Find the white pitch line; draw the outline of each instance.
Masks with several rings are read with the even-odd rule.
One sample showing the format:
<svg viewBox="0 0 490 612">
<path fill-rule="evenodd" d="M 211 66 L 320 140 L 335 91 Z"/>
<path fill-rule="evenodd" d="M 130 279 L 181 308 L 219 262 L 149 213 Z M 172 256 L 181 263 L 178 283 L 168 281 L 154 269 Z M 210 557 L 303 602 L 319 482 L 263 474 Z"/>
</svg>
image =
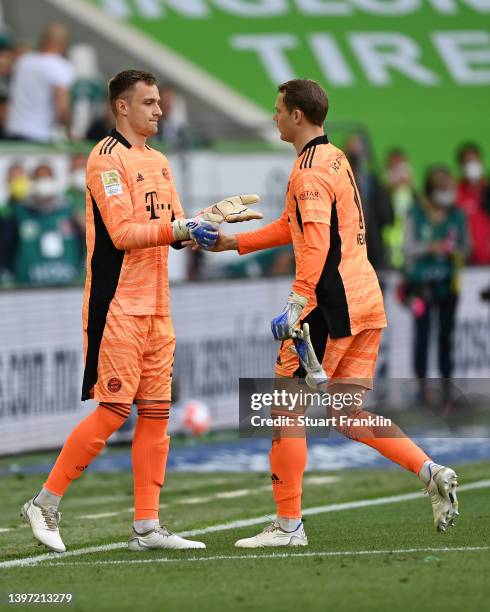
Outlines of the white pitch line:
<svg viewBox="0 0 490 612">
<path fill-rule="evenodd" d="M 304 509 L 302 515 L 310 515 L 347 510 L 413 500 L 421 498 L 421 492 L 416 492 L 371 499 L 332 504 Z M 244 519 L 179 533 L 180 536 L 186 537 L 199 535 L 260 524 L 271 520 L 269 516 L 265 516 L 248 519 Z M 490 479 L 479 481 L 458 487 L 458 491 L 465 491 L 490 487 Z"/>
<path fill-rule="evenodd" d="M 106 545 L 87 547 L 63 553 L 52 553 L 0 562 L 0 568 L 22 567 L 35 565 L 44 561 L 113 550 L 127 547 L 127 541 Z M 302 515 L 311 515 L 387 504 L 419 499 L 422 495 L 418 492 L 371 499 L 319 506 L 303 510 Z M 202 535 L 209 533 L 234 529 L 260 524 L 271 520 L 269 516 L 264 516 L 228 522 L 198 529 L 181 532 L 178 534 L 183 537 Z M 460 492 L 481 489 L 490 487 L 490 479 L 470 483 L 457 488 Z"/>
<path fill-rule="evenodd" d="M 251 490 L 249 489 L 239 489 L 237 490 L 228 491 L 220 492 L 215 494 L 216 499 L 231 499 L 239 497 L 243 497 L 251 494 Z"/>
<path fill-rule="evenodd" d="M 0 533 L 9 532 L 9 531 L 13 531 L 13 528 L 0 528 Z"/>
<path fill-rule="evenodd" d="M 230 499 L 258 494 L 264 491 L 269 491 L 272 485 L 268 484 L 263 486 L 257 487 L 253 489 L 239 489 L 228 491 L 218 492 L 210 495 L 202 496 L 185 497 L 173 502 L 180 505 L 194 505 L 208 503 L 216 500 L 225 499 Z M 303 483 L 306 486 L 317 486 L 326 484 L 330 484 L 339 480 L 338 476 L 309 476 L 304 478 Z M 133 512 L 133 507 L 119 512 L 112 513 L 90 514 L 77 516 L 78 519 L 95 520 L 100 518 L 111 517 L 115 516 L 123 512 Z M 161 504 L 159 508 L 166 508 L 170 504 Z"/>
<path fill-rule="evenodd" d="M 119 512 L 107 512 L 103 513 L 95 514 L 79 515 L 74 518 L 79 519 L 86 519 L 93 520 L 112 517 L 117 516 L 121 513 Z"/>
<path fill-rule="evenodd" d="M 476 546 L 474 547 L 430 547 L 388 550 L 369 550 L 347 551 L 316 551 L 301 553 L 272 553 L 243 555 L 218 555 L 206 557 L 172 558 L 135 559 L 121 560 L 104 560 L 89 562 L 64 562 L 48 563 L 47 565 L 55 567 L 63 566 L 98 565 L 111 565 L 157 563 L 181 563 L 207 561 L 234 560 L 250 560 L 275 558 L 318 557 L 358 556 L 371 555 L 400 554 L 409 554 L 425 552 L 435 552 L 439 553 L 452 552 L 474 552 L 490 550 L 490 546 Z"/>
<path fill-rule="evenodd" d="M 185 497 L 175 502 L 180 505 L 196 505 L 222 499 L 231 499 L 259 493 L 270 489 L 270 484 L 252 489 L 241 489 L 219 492 L 211 495 L 205 496 Z M 93 513 L 75 516 L 76 519 L 83 520 L 97 520 L 107 518 L 112 518 L 121 514 L 134 511 L 133 507 L 120 511 L 114 511 L 99 513 Z M 335 476 L 309 476 L 304 478 L 303 484 L 315 486 L 332 483 L 338 481 L 339 477 Z M 0 528 L 0 533 L 12 531 L 12 528 Z M 96 499 L 107 501 L 112 499 L 110 497 L 101 497 Z M 169 504 L 160 504 L 160 509 L 167 508 Z M 120 495 L 120 499 L 127 499 L 127 496 L 121 497 Z"/>
<path fill-rule="evenodd" d="M 29 557 L 22 559 L 16 559 L 2 562 L 0 565 L 1 568 L 6 568 L 22 566 L 31 566 L 47 560 L 54 560 L 62 558 L 87 554 L 99 552 L 103 552 L 115 550 L 127 547 L 127 542 L 120 542 L 106 545 L 88 547 L 62 553 L 47 553 L 33 557 Z"/>
</svg>

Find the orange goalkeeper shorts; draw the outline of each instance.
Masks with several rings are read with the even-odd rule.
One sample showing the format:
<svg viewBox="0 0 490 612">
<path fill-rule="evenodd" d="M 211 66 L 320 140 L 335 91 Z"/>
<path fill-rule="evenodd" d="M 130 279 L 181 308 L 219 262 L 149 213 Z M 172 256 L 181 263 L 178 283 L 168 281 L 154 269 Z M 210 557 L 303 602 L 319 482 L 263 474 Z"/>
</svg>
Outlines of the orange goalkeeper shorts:
<svg viewBox="0 0 490 612">
<path fill-rule="evenodd" d="M 94 333 L 84 331 L 84 344 L 85 366 L 83 399 L 92 398 L 102 402 L 132 403 L 138 399 L 171 401 L 171 387 L 175 345 L 175 336 L 172 322 L 170 316 L 138 315 L 125 315 L 115 299 L 110 305 L 101 339 L 94 338 Z M 89 343 L 100 341 L 99 350 L 88 350 Z"/>
<path fill-rule="evenodd" d="M 382 329 L 366 329 L 355 335 L 341 338 L 330 338 L 325 331 L 314 325 L 312 320 L 310 326 L 310 335 L 317 357 L 321 363 L 329 380 L 329 384 L 342 383 L 358 384 L 368 389 L 372 389 L 375 369 L 381 339 Z M 298 356 L 291 350 L 293 344 L 293 340 L 285 340 L 281 345 L 276 362 L 275 372 L 277 376 L 290 377 L 296 376 L 304 377 L 305 373 L 300 364 Z"/>
</svg>

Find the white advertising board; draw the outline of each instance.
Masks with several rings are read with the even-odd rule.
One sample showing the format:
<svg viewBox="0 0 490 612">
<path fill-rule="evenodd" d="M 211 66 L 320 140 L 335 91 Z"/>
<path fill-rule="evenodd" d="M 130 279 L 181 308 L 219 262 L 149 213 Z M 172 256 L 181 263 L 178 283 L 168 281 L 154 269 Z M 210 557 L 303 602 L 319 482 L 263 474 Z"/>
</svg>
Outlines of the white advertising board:
<svg viewBox="0 0 490 612">
<path fill-rule="evenodd" d="M 81 320 L 81 288 L 52 290 L 5 291 L 0 294 L 0 453 L 5 454 L 60 446 L 72 427 L 94 406 L 93 402 L 80 402 L 80 393 L 83 370 Z M 270 333 L 270 319 L 280 311 L 290 290 L 291 279 L 281 278 L 184 284 L 172 287 L 172 311 L 177 339 L 174 375 L 178 382 L 182 399 L 200 399 L 209 406 L 214 428 L 235 427 L 238 419 L 238 377 L 272 377 L 277 346 Z M 463 284 L 455 337 L 455 377 L 490 377 L 490 306 L 480 300 L 480 292 L 490 284 L 490 269 L 467 269 L 463 275 Z M 389 325 L 384 334 L 377 375 L 400 378 L 411 377 L 412 320 L 409 312 L 397 303 L 394 292 L 398 280 L 396 275 L 390 273 L 384 278 L 386 307 Z M 437 370 L 431 365 L 430 376 L 438 376 Z"/>
</svg>

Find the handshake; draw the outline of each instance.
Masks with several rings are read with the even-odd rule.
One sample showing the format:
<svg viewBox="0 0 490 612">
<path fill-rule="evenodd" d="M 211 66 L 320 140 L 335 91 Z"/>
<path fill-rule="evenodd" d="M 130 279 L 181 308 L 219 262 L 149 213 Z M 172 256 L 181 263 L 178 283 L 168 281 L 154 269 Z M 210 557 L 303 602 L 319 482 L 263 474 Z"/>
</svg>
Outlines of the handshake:
<svg viewBox="0 0 490 612">
<path fill-rule="evenodd" d="M 249 208 L 248 205 L 257 203 L 260 199 L 258 195 L 252 194 L 245 194 L 228 198 L 208 207 L 199 213 L 195 217 L 188 219 L 178 219 L 172 222 L 174 237 L 176 241 L 192 240 L 200 247 L 207 250 L 211 250 L 215 245 L 218 239 L 219 233 L 219 226 L 224 221 L 229 223 L 233 223 L 258 219 L 262 219 L 263 215 Z"/>
</svg>

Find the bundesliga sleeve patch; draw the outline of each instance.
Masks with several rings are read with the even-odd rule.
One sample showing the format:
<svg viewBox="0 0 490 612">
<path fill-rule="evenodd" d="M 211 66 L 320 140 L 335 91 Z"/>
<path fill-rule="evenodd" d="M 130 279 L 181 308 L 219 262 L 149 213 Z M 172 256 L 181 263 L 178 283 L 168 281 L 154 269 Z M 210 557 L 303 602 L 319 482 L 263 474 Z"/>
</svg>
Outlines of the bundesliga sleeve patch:
<svg viewBox="0 0 490 612">
<path fill-rule="evenodd" d="M 110 170 L 112 171 L 102 172 L 101 176 L 105 192 L 107 196 L 110 196 L 122 194 L 122 187 L 119 175 L 117 170 Z"/>
</svg>

